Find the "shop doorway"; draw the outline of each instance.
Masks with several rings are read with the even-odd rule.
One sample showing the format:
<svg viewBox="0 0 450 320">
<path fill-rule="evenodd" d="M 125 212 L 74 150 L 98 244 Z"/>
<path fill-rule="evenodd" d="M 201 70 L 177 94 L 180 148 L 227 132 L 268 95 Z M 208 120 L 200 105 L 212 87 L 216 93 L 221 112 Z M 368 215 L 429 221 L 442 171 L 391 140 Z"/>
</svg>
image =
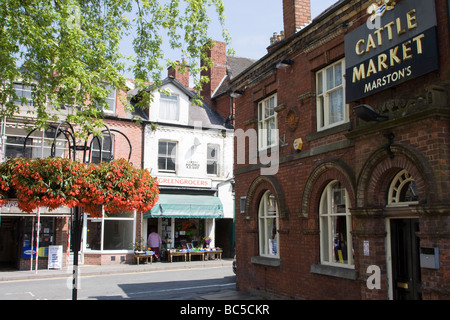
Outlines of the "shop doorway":
<svg viewBox="0 0 450 320">
<path fill-rule="evenodd" d="M 415 235 L 419 230 L 419 219 L 391 219 L 390 223 L 392 266 L 392 291 L 394 300 L 421 300 L 421 276 L 420 272 L 419 243 L 419 238 Z"/>
<path fill-rule="evenodd" d="M 19 238 L 18 234 L 20 218 L 14 217 L 1 217 L 0 234 L 0 271 L 3 271 L 11 269 L 16 269 L 18 262 L 18 250 Z"/>
</svg>

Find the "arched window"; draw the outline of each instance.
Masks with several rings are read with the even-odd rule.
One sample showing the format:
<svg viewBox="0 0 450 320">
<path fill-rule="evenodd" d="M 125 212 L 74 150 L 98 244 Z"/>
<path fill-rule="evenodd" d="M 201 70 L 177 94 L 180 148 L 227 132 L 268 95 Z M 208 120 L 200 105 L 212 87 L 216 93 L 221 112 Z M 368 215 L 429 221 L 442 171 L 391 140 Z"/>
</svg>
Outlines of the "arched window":
<svg viewBox="0 0 450 320">
<path fill-rule="evenodd" d="M 326 264 L 330 264 L 342 266 L 353 267 L 353 255 L 351 233 L 351 216 L 349 212 L 349 201 L 346 189 L 337 181 L 331 181 L 326 187 L 321 197 L 319 209 L 320 225 L 320 237 L 321 263 Z"/>
<path fill-rule="evenodd" d="M 263 196 L 260 203 L 259 208 L 259 244 L 260 256 L 264 256 L 278 258 L 279 256 L 279 239 L 278 235 L 279 221 L 279 214 L 278 209 L 277 202 L 274 195 L 268 190 Z"/>
<path fill-rule="evenodd" d="M 417 204 L 419 199 L 418 195 L 417 186 L 414 180 L 407 170 L 402 170 L 393 179 L 388 192 L 388 206 L 405 206 L 411 204 Z"/>
</svg>

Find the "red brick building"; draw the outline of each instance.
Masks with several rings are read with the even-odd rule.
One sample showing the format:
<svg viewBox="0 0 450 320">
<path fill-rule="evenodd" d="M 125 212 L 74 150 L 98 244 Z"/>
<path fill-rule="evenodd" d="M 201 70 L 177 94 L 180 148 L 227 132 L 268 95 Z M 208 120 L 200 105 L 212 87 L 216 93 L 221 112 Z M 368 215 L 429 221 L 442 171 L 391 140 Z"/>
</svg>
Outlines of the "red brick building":
<svg viewBox="0 0 450 320">
<path fill-rule="evenodd" d="M 359 1 L 341 0 L 310 22 L 309 0 L 284 0 L 284 36 L 278 37 L 268 48 L 268 54 L 231 80 L 230 87 L 243 95 L 235 99 L 235 168 L 237 283 L 238 289 L 265 295 L 296 299 L 450 299 L 450 160 L 450 106 L 449 102 L 450 68 L 449 2 L 444 0 Z"/>
</svg>

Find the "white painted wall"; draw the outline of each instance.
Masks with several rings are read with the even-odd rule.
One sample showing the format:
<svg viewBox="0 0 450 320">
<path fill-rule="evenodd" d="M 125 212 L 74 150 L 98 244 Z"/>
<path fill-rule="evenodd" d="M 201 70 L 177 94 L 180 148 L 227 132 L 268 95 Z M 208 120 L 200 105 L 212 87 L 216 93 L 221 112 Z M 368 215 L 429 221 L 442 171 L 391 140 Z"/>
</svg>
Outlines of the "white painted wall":
<svg viewBox="0 0 450 320">
<path fill-rule="evenodd" d="M 221 130 L 215 129 L 204 129 L 201 123 L 195 123 L 194 128 L 190 127 L 182 127 L 189 123 L 189 112 L 190 104 L 189 97 L 182 91 L 172 84 L 168 84 L 164 89 L 169 89 L 171 93 L 179 96 L 180 106 L 180 121 L 172 123 L 182 126 L 172 126 L 159 123 L 154 129 L 150 124 L 145 127 L 144 168 L 148 169 L 153 176 L 160 177 L 194 178 L 211 180 L 211 188 L 218 190 L 218 195 L 223 205 L 225 218 L 234 218 L 234 201 L 232 192 L 231 179 L 233 178 L 234 144 L 234 133 L 230 130 L 224 135 Z M 160 140 L 177 142 L 176 173 L 158 172 L 158 144 Z M 219 146 L 219 164 L 218 175 L 207 175 L 207 148 L 208 144 L 213 144 Z M 158 101 L 159 95 L 158 92 L 150 109 L 150 122 L 157 123 L 159 119 L 159 105 Z M 199 168 L 193 168 L 186 165 L 190 162 L 196 164 Z"/>
</svg>

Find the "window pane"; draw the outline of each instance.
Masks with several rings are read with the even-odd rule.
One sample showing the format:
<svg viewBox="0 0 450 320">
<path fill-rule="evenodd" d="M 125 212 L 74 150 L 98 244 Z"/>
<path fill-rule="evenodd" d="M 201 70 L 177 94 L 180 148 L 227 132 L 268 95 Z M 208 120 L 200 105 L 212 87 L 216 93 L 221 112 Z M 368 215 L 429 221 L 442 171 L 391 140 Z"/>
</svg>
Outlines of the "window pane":
<svg viewBox="0 0 450 320">
<path fill-rule="evenodd" d="M 277 255 L 277 240 L 276 233 L 277 235 L 276 226 L 276 218 L 267 218 L 266 221 L 266 229 L 267 235 L 266 233 L 267 245 L 267 250 L 266 254 L 271 255 Z"/>
<path fill-rule="evenodd" d="M 207 155 L 208 159 L 216 159 L 217 155 L 217 147 L 213 146 L 208 146 L 207 149 Z"/>
<path fill-rule="evenodd" d="M 263 102 L 264 110 L 264 114 L 263 119 L 267 119 L 270 116 L 269 105 L 267 100 Z"/>
<path fill-rule="evenodd" d="M 335 81 L 335 87 L 340 86 L 342 83 L 342 67 L 340 63 L 336 65 L 335 66 L 334 74 L 335 78 L 334 83 Z"/>
<path fill-rule="evenodd" d="M 160 99 L 160 116 L 162 119 L 169 120 L 178 120 L 179 118 L 179 111 L 178 96 L 173 95 L 169 96 L 161 94 Z"/>
<path fill-rule="evenodd" d="M 95 138 L 92 142 L 92 160 L 91 158 L 92 163 L 108 162 L 112 160 L 114 151 L 113 146 L 113 137 L 108 135 L 106 135 L 102 138 Z M 100 155 L 100 148 L 102 148 L 103 152 L 102 151 Z M 102 141 L 99 140 L 102 139 Z"/>
<path fill-rule="evenodd" d="M 163 156 L 167 155 L 167 142 L 159 142 L 158 149 L 158 153 L 159 155 L 163 155 Z"/>
<path fill-rule="evenodd" d="M 274 112 L 275 106 L 275 97 L 271 97 L 268 102 L 269 106 L 269 116 L 273 116 L 275 111 Z"/>
<path fill-rule="evenodd" d="M 22 157 L 26 157 L 31 158 L 31 148 L 25 148 L 25 152 L 24 154 L 24 149 L 23 147 L 25 142 L 25 138 L 23 137 L 12 137 L 8 136 L 6 141 L 5 156 L 7 158 Z M 32 143 L 33 139 L 28 139 L 27 144 L 29 147 Z"/>
<path fill-rule="evenodd" d="M 109 91 L 108 92 L 107 96 L 105 97 L 105 101 L 107 104 L 108 105 L 104 107 L 103 110 L 109 113 L 115 112 L 116 108 L 115 109 L 116 103 L 116 90 L 112 87 L 109 85 L 108 85 L 104 88 Z"/>
<path fill-rule="evenodd" d="M 130 244 L 133 243 L 133 227 L 134 221 L 128 220 L 120 221 L 122 220 L 104 220 L 104 243 L 103 250 L 126 250 L 130 249 Z"/>
<path fill-rule="evenodd" d="M 331 213 L 346 213 L 345 198 L 345 190 L 341 188 L 333 188 L 332 190 L 333 212 Z"/>
<path fill-rule="evenodd" d="M 344 107 L 343 94 L 343 90 L 341 87 L 341 89 L 334 91 L 330 94 L 330 109 L 329 120 L 330 124 L 345 120 L 344 119 Z"/>
<path fill-rule="evenodd" d="M 327 90 L 330 90 L 334 88 L 334 82 L 333 67 L 331 67 L 326 70 L 327 76 Z"/>
<path fill-rule="evenodd" d="M 161 157 L 159 158 L 158 159 L 158 169 L 162 170 L 166 170 L 166 159 L 165 157 Z"/>
<path fill-rule="evenodd" d="M 329 233 L 328 220 L 328 216 L 326 216 L 321 218 L 320 223 L 321 221 L 321 245 L 322 257 L 323 261 L 329 261 L 329 239 L 328 235 Z"/>
<path fill-rule="evenodd" d="M 207 174 L 217 174 L 218 172 L 218 147 L 209 145 L 207 148 Z"/>
<path fill-rule="evenodd" d="M 267 147 L 272 145 L 272 129 L 271 131 L 268 124 L 268 129 L 266 131 L 266 145 Z"/>
<path fill-rule="evenodd" d="M 323 262 L 327 262 L 341 264 L 352 264 L 351 249 L 351 238 L 349 239 L 351 228 L 351 217 L 347 211 L 347 194 L 345 188 L 338 182 L 333 182 L 327 186 L 322 195 L 320 206 L 320 230 L 321 258 Z"/>
<path fill-rule="evenodd" d="M 271 129 L 276 129 L 277 127 L 275 108 L 276 106 L 276 95 L 274 95 L 259 103 L 258 126 L 258 145 L 260 150 L 271 146 L 277 143 L 276 136 L 275 132 L 271 132 Z"/>
<path fill-rule="evenodd" d="M 343 263 L 347 263 L 348 258 L 347 255 L 347 237 L 346 216 L 335 216 L 331 219 L 333 219 L 333 226 L 334 242 L 333 246 L 334 254 L 334 262 Z"/>
<path fill-rule="evenodd" d="M 176 143 L 170 143 L 170 142 L 167 144 L 167 148 L 168 154 L 166 155 L 171 156 L 174 160 L 176 156 Z"/>
<path fill-rule="evenodd" d="M 279 252 L 278 247 L 278 234 L 277 230 L 278 226 L 278 210 L 277 203 L 275 198 L 270 192 L 266 192 L 261 201 L 259 209 L 259 234 L 260 254 L 270 256 L 278 256 Z"/>
<path fill-rule="evenodd" d="M 172 158 L 167 158 L 167 166 L 166 170 L 175 171 L 175 160 Z"/>
<path fill-rule="evenodd" d="M 399 202 L 410 202 L 417 201 L 419 200 L 417 186 L 415 181 L 410 181 L 402 188 L 399 199 Z"/>
<path fill-rule="evenodd" d="M 276 142 L 276 133 L 275 131 L 276 127 L 276 123 L 275 118 L 271 118 L 269 122 L 268 127 L 269 132 L 268 133 L 268 146 L 274 145 Z"/>
<path fill-rule="evenodd" d="M 86 248 L 89 250 L 101 250 L 101 224 L 102 226 L 101 220 L 94 220 L 88 219 L 87 222 L 87 233 Z"/>
<path fill-rule="evenodd" d="M 319 72 L 317 75 L 317 92 L 319 95 L 323 93 L 323 85 L 322 72 Z"/>
<path fill-rule="evenodd" d="M 104 110 L 111 112 L 115 112 L 115 99 L 106 99 L 106 102 L 108 105 L 107 109 Z"/>
<path fill-rule="evenodd" d="M 14 84 L 15 91 L 18 98 L 19 99 L 14 101 L 14 103 L 18 105 L 22 105 L 22 97 L 26 99 L 26 100 L 23 105 L 29 105 L 29 106 L 33 105 L 32 99 L 33 97 L 32 89 L 33 91 L 34 87 L 32 86 L 27 86 L 20 84 Z"/>
<path fill-rule="evenodd" d="M 320 96 L 318 100 L 318 116 L 317 114 L 318 119 L 319 127 L 323 127 L 325 124 L 325 116 L 324 101 L 324 97 L 322 96 Z"/>
</svg>

